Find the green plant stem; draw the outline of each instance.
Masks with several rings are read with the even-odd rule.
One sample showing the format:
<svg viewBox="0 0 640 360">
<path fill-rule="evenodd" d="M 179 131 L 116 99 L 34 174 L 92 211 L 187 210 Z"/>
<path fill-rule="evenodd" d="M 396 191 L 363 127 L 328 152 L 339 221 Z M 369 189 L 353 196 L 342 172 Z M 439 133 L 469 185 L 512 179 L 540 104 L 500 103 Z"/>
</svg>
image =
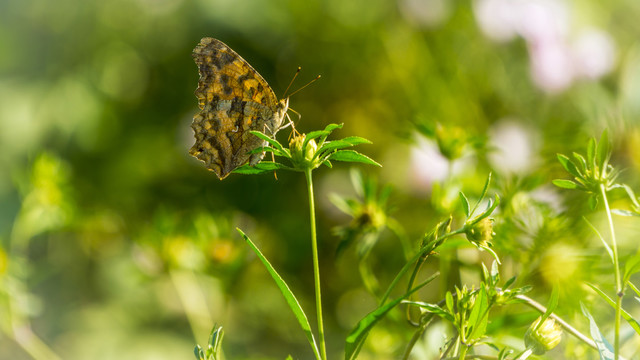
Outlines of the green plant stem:
<svg viewBox="0 0 640 360">
<path fill-rule="evenodd" d="M 326 349 L 323 322 L 321 297 L 320 274 L 319 263 L 316 228 L 314 197 L 312 177 L 312 169 L 309 168 L 305 170 L 305 174 L 307 182 L 307 187 L 309 199 L 310 221 L 312 247 L 315 291 L 316 299 L 316 309 L 318 328 L 318 336 L 321 355 L 322 360 L 326 360 Z"/>
<path fill-rule="evenodd" d="M 613 254 L 613 263 L 615 270 L 616 292 L 615 323 L 614 353 L 614 359 L 617 360 L 619 356 L 620 338 L 619 340 L 620 330 L 621 314 L 622 298 L 623 294 L 622 287 L 620 270 L 616 240 L 613 222 L 611 214 L 611 210 L 609 206 L 606 193 L 606 189 L 604 184 L 600 184 L 600 188 L 609 224 L 609 227 L 611 235 L 611 243 Z"/>
<path fill-rule="evenodd" d="M 387 289 L 379 303 L 380 305 L 384 305 L 384 304 L 390 295 L 391 292 L 399 282 L 405 273 L 410 269 L 412 264 L 416 262 L 422 256 L 427 253 L 434 250 L 436 244 L 440 242 L 449 237 L 459 234 L 463 233 L 467 229 L 463 227 L 463 228 L 450 232 L 441 236 L 422 247 L 409 261 L 408 260 L 395 277 Z"/>
<path fill-rule="evenodd" d="M 562 326 L 564 330 L 568 332 L 586 344 L 594 349 L 598 349 L 595 343 L 592 339 L 585 335 L 580 332 L 554 313 L 551 313 L 549 317 L 554 319 L 556 322 Z M 547 308 L 541 304 L 530 298 L 524 295 L 516 295 L 516 298 L 525 302 L 529 306 L 537 310 L 542 314 L 546 313 Z"/>
</svg>

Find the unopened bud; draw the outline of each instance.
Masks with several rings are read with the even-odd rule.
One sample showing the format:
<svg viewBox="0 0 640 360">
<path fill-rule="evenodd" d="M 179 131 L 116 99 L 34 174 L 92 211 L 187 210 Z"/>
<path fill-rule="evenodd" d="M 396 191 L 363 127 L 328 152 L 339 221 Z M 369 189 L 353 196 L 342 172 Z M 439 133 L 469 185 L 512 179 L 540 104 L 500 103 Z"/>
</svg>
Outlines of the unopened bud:
<svg viewBox="0 0 640 360">
<path fill-rule="evenodd" d="M 538 327 L 541 318 L 539 317 L 528 329 L 525 335 L 525 346 L 533 351 L 533 354 L 537 355 L 541 355 L 552 349 L 560 343 L 562 336 L 562 328 L 552 318 L 548 318 Z"/>
</svg>

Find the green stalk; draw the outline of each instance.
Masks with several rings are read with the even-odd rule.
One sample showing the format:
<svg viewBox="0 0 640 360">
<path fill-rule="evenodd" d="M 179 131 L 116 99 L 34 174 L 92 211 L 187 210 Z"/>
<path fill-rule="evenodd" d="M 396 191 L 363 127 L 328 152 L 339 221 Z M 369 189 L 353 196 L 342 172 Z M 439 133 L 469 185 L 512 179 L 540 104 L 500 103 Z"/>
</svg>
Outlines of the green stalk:
<svg viewBox="0 0 640 360">
<path fill-rule="evenodd" d="M 318 337 L 322 360 L 327 360 L 323 323 L 321 296 L 320 275 L 316 229 L 315 210 L 312 176 L 311 174 L 312 169 L 308 168 L 305 171 L 307 183 L 307 187 L 309 199 L 310 218 L 312 249 L 313 257 L 314 279 L 316 302 L 316 310 L 318 326 Z"/>
<path fill-rule="evenodd" d="M 616 360 L 619 358 L 620 336 L 621 308 L 622 304 L 622 295 L 623 297 L 622 289 L 621 278 L 616 239 L 613 222 L 604 184 L 600 184 L 600 189 L 608 219 L 611 236 L 611 241 L 613 256 L 613 262 L 615 270 L 616 290 L 615 324 L 614 353 L 614 359 Z"/>
</svg>

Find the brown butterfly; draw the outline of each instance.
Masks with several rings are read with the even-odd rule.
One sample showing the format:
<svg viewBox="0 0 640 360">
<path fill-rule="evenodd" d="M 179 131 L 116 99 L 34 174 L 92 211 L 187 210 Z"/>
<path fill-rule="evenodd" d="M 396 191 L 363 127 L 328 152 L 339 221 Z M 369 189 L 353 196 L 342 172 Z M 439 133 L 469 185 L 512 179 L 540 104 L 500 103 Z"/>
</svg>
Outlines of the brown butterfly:
<svg viewBox="0 0 640 360">
<path fill-rule="evenodd" d="M 194 116 L 192 124 L 196 140 L 189 153 L 204 162 L 207 168 L 215 173 L 221 180 L 228 176 L 231 171 L 247 163 L 254 165 L 263 158 L 264 153 L 248 154 L 253 150 L 268 144 L 248 131 L 260 131 L 273 137 L 281 127 L 288 108 L 289 101 L 287 97 L 279 101 L 272 89 L 259 73 L 245 60 L 225 44 L 217 39 L 206 37 L 201 40 L 194 50 L 192 55 L 199 69 L 200 79 L 195 94 L 198 99 L 200 112 Z"/>
</svg>

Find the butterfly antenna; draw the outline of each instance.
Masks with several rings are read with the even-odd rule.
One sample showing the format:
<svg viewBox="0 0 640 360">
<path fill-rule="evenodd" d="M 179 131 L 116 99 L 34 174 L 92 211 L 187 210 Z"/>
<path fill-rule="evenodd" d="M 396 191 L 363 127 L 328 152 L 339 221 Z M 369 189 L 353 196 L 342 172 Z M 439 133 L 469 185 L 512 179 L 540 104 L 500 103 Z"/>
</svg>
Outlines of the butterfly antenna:
<svg viewBox="0 0 640 360">
<path fill-rule="evenodd" d="M 290 97 L 296 93 L 302 90 L 313 83 L 314 82 L 321 78 L 321 75 L 318 75 L 317 77 L 310 81 L 306 84 L 289 95 L 289 97 Z"/>
<path fill-rule="evenodd" d="M 289 84 L 284 92 L 283 97 L 284 99 L 286 96 L 286 94 L 289 89 L 293 83 L 294 81 L 297 77 L 301 70 L 301 67 L 298 67 L 296 72 L 291 80 Z"/>
</svg>

